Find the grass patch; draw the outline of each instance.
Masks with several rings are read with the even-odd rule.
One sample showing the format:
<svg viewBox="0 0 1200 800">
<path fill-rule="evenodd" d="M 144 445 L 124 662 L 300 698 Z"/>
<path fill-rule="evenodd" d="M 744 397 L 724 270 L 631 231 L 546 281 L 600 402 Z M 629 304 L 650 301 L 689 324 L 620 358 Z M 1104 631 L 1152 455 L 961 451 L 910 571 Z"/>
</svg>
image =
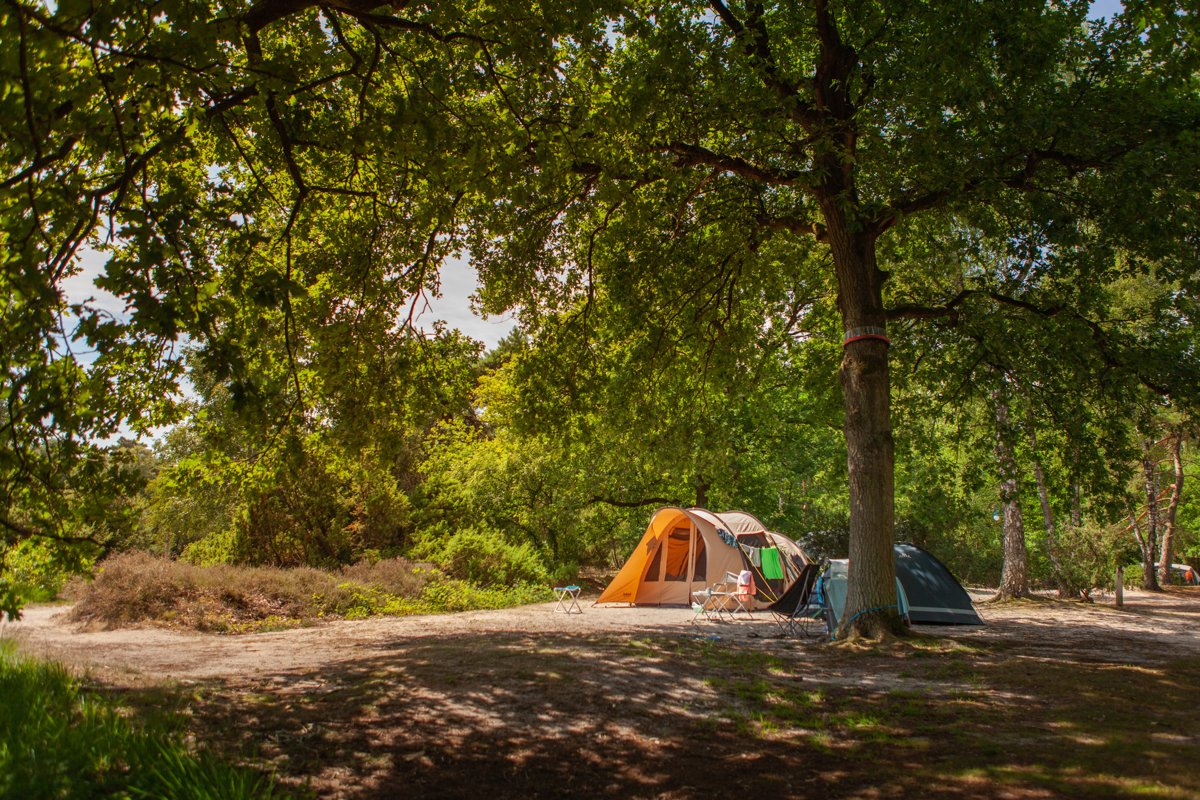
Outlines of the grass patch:
<svg viewBox="0 0 1200 800">
<path fill-rule="evenodd" d="M 481 587 L 453 579 L 427 565 L 396 558 L 332 571 L 304 568 L 288 569 L 224 565 L 200 566 L 181 561 L 170 561 L 143 553 L 129 552 L 114 556 L 101 563 L 92 581 L 71 587 L 76 604 L 71 617 L 76 621 L 110 629 L 150 622 L 210 632 L 241 633 L 288 629 L 330 618 L 359 619 L 373 616 L 445 613 L 520 605 L 553 599 L 549 588 L 524 584 L 507 587 Z"/>
<path fill-rule="evenodd" d="M 0 797 L 23 799 L 113 797 L 142 798 L 170 797 L 179 800 L 231 800 L 281 797 L 271 778 L 251 770 L 234 766 L 202 752 L 194 753 L 187 749 L 179 732 L 161 718 L 152 718 L 139 724 L 126 717 L 128 710 L 118 708 L 83 688 L 60 666 L 19 656 L 10 642 L 0 642 Z"/>
</svg>

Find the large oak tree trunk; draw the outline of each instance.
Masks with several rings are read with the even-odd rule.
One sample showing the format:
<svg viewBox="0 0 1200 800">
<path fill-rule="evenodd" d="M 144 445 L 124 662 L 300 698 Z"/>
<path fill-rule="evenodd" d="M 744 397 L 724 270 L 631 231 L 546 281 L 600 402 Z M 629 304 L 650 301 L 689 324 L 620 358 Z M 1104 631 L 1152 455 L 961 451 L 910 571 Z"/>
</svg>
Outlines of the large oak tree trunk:
<svg viewBox="0 0 1200 800">
<path fill-rule="evenodd" d="M 876 267 L 873 237 L 853 230 L 841 214 L 835 198 L 823 204 L 839 287 L 839 302 L 845 335 L 840 373 L 845 408 L 844 433 L 847 447 L 850 512 L 848 597 L 838 636 L 863 636 L 872 638 L 904 631 L 895 588 L 894 523 L 894 446 L 890 422 L 890 397 L 888 353 L 882 297 L 883 274 Z"/>
<path fill-rule="evenodd" d="M 997 428 L 995 451 L 1000 479 L 999 491 L 1002 513 L 1002 539 L 1003 561 L 1001 579 L 997 597 L 1002 600 L 1027 595 L 1029 590 L 1026 543 L 1019 494 L 1019 476 L 1012 442 L 1013 438 L 1008 403 L 1002 392 L 998 390 L 993 394 L 995 406 L 994 411 Z"/>
<path fill-rule="evenodd" d="M 1174 476 L 1171 494 L 1166 511 L 1166 517 L 1162 535 L 1161 554 L 1159 565 L 1159 579 L 1164 584 L 1169 583 L 1171 566 L 1173 559 L 1177 511 L 1181 498 L 1184 481 L 1184 472 L 1181 454 L 1183 437 L 1182 426 L 1174 428 L 1171 446 Z"/>
<path fill-rule="evenodd" d="M 837 635 L 876 637 L 904 631 L 895 588 L 894 524 L 894 447 L 891 429 L 888 354 L 882 288 L 886 276 L 877 268 L 875 244 L 879 231 L 866 224 L 867 214 L 856 189 L 856 111 L 851 96 L 852 76 L 859 67 L 858 53 L 841 39 L 836 15 L 827 0 L 816 0 L 814 7 L 820 51 L 814 75 L 812 115 L 802 121 L 810 134 L 825 143 L 814 147 L 814 174 L 820 175 L 820 184 L 812 190 L 824 221 L 824 237 L 829 243 L 838 289 L 838 301 L 845 333 L 840 374 L 844 400 L 850 507 L 849 567 L 847 601 Z"/>
</svg>

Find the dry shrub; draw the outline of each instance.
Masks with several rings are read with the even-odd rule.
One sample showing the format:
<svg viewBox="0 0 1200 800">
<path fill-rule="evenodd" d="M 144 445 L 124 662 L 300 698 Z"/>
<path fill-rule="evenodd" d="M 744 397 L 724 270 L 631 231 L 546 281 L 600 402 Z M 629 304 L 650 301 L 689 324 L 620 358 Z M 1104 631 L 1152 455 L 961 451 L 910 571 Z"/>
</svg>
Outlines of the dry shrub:
<svg viewBox="0 0 1200 800">
<path fill-rule="evenodd" d="M 343 581 L 375 588 L 401 597 L 415 597 L 419 596 L 433 574 L 431 565 L 414 562 L 399 558 L 393 558 L 370 563 L 365 561 L 342 568 L 341 572 Z"/>
<path fill-rule="evenodd" d="M 94 581 L 84 587 L 73 586 L 71 594 L 76 596 L 76 604 L 70 616 L 74 620 L 109 628 L 115 628 L 161 617 L 173 608 L 177 598 L 187 584 L 186 570 L 179 570 L 174 563 L 140 552 L 131 552 L 106 559 L 98 568 Z"/>
<path fill-rule="evenodd" d="M 88 625 L 109 629 L 145 623 L 161 623 L 201 630 L 237 632 L 296 626 L 324 617 L 342 615 L 349 609 L 359 607 L 364 594 L 416 599 L 424 588 L 430 572 L 402 558 L 352 566 L 336 572 L 307 568 L 242 567 L 230 565 L 198 566 L 181 561 L 172 561 L 141 552 L 125 552 L 102 561 L 91 583 L 75 589 L 76 603 L 70 618 Z"/>
</svg>

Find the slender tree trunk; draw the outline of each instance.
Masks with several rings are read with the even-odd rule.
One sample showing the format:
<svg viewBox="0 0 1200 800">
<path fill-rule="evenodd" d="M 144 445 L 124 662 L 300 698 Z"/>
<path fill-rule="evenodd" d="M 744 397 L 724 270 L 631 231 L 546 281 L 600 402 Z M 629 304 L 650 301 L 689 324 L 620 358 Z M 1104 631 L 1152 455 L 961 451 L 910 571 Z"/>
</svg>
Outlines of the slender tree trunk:
<svg viewBox="0 0 1200 800">
<path fill-rule="evenodd" d="M 707 508 L 708 506 L 710 483 L 703 475 L 697 474 L 695 480 L 696 495 L 695 496 L 695 506 L 701 508 Z"/>
<path fill-rule="evenodd" d="M 1078 469 L 1078 455 L 1074 454 L 1073 459 L 1074 463 L 1073 470 L 1071 492 L 1071 524 L 1073 528 L 1077 530 L 1082 527 L 1081 489 L 1080 480 Z"/>
<path fill-rule="evenodd" d="M 997 599 L 1007 599 L 1027 595 L 1029 590 L 1026 545 L 1022 514 L 1019 497 L 1019 476 L 1013 446 L 1013 434 L 1008 403 L 1001 389 L 993 393 L 995 418 L 997 426 L 995 451 L 1000 479 L 999 492 L 1002 510 L 1002 539 L 1003 561 L 1001 579 Z"/>
<path fill-rule="evenodd" d="M 1173 560 L 1177 511 L 1181 498 L 1184 481 L 1184 472 L 1181 454 L 1183 438 L 1182 426 L 1176 426 L 1173 432 L 1171 451 L 1174 474 L 1174 480 L 1163 529 L 1159 567 L 1159 579 L 1164 584 L 1170 583 L 1170 567 Z"/>
<path fill-rule="evenodd" d="M 1048 489 L 1044 473 L 1039 459 L 1034 457 L 1034 471 L 1046 534 L 1047 551 L 1055 576 L 1057 591 L 1060 597 L 1067 597 L 1072 593 L 1062 579 L 1063 569 L 1059 548 L 1057 527 L 1048 495 Z"/>
<path fill-rule="evenodd" d="M 1032 404 L 1029 404 L 1027 419 L 1029 438 L 1035 478 L 1046 534 L 1046 548 L 1054 573 L 1058 593 L 1061 598 L 1072 594 L 1062 578 L 1064 574 L 1058 547 L 1057 527 L 1049 497 L 1046 479 L 1038 452 L 1036 430 L 1033 423 Z"/>
<path fill-rule="evenodd" d="M 1146 584 L 1145 572 L 1147 563 L 1151 564 L 1151 580 L 1155 578 L 1153 566 L 1154 562 L 1153 549 L 1149 544 L 1147 532 L 1143 530 L 1131 505 L 1127 504 L 1127 514 L 1131 528 L 1138 542 L 1143 563 L 1143 577 L 1142 584 L 1144 588 Z M 1158 590 L 1157 583 L 1154 590 Z"/>
<path fill-rule="evenodd" d="M 845 408 L 844 433 L 847 447 L 850 512 L 848 596 L 839 635 L 874 637 L 903 631 L 895 587 L 894 522 L 894 446 L 890 423 L 890 399 L 888 352 L 882 298 L 883 275 L 876 267 L 873 238 L 853 230 L 840 211 L 840 197 L 832 196 L 823 205 L 838 282 L 844 332 L 843 357 L 840 372 Z"/>
<path fill-rule="evenodd" d="M 1143 578 L 1141 588 L 1148 591 L 1161 591 L 1157 578 L 1157 550 L 1159 526 L 1157 463 L 1153 456 L 1154 441 L 1148 437 L 1143 443 L 1142 467 L 1143 471 L 1143 482 L 1147 505 L 1145 535 L 1138 531 L 1139 543 L 1141 547 Z"/>
</svg>

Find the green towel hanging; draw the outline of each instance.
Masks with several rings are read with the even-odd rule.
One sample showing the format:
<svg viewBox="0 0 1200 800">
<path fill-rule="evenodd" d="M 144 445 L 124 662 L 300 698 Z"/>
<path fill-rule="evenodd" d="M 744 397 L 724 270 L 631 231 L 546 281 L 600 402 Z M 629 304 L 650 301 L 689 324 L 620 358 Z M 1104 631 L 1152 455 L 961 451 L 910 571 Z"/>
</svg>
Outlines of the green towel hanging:
<svg viewBox="0 0 1200 800">
<path fill-rule="evenodd" d="M 768 579 L 784 579 L 784 572 L 780 554 L 777 547 L 768 547 L 761 550 L 762 570 L 763 576 Z"/>
</svg>

